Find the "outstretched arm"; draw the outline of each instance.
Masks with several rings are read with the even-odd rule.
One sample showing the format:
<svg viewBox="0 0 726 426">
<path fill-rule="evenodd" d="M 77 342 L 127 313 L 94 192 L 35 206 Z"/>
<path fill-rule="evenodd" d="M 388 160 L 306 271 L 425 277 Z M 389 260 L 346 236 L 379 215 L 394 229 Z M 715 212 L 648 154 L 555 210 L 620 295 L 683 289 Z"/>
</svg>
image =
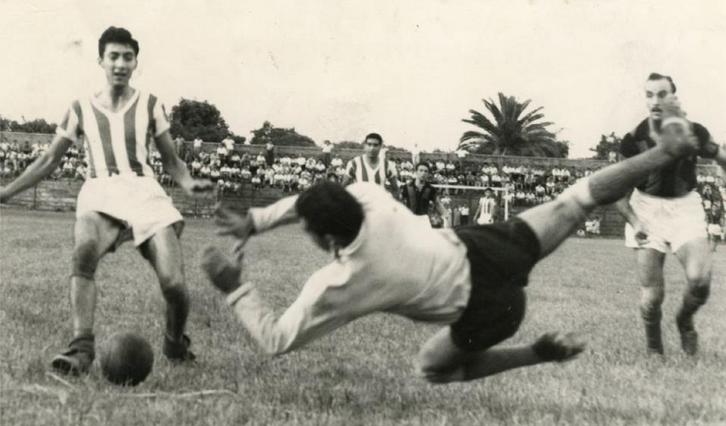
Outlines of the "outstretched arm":
<svg viewBox="0 0 726 426">
<path fill-rule="evenodd" d="M 26 169 L 19 177 L 4 187 L 0 187 L 0 202 L 5 202 L 15 195 L 35 185 L 58 167 L 65 153 L 73 142 L 69 139 L 60 135 L 56 135 L 51 143 L 49 148 L 29 166 Z"/>
<path fill-rule="evenodd" d="M 340 274 L 332 264 L 320 270 L 313 275 L 304 286 L 298 298 L 278 317 L 260 296 L 255 286 L 249 282 L 241 284 L 241 266 L 230 261 L 217 248 L 209 247 L 204 251 L 202 266 L 213 285 L 227 295 L 227 301 L 233 308 L 236 315 L 258 345 L 268 354 L 277 355 L 291 351 L 327 334 L 357 318 L 360 314 L 354 314 L 357 297 L 354 290 L 339 282 Z"/>
</svg>

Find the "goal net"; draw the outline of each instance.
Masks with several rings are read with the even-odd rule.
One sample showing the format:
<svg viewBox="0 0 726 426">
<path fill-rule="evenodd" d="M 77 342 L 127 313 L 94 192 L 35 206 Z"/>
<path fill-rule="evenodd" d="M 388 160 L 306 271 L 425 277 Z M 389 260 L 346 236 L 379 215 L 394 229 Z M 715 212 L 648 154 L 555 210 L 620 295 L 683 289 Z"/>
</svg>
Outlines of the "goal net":
<svg viewBox="0 0 726 426">
<path fill-rule="evenodd" d="M 444 225 L 449 227 L 454 226 L 476 223 L 476 215 L 481 198 L 485 196 L 485 190 L 492 190 L 494 202 L 494 221 L 504 221 L 509 218 L 511 197 L 508 189 L 504 187 L 490 187 L 440 184 L 431 185 L 438 189 L 439 198 L 447 211 L 449 217 L 444 218 Z"/>
</svg>

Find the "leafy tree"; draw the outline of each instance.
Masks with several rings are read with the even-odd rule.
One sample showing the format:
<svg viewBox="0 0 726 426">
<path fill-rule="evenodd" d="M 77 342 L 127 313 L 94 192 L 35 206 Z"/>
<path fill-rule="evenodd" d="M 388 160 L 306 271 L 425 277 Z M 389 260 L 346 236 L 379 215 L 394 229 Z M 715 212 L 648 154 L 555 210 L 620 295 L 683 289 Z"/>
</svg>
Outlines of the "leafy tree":
<svg viewBox="0 0 726 426">
<path fill-rule="evenodd" d="M 471 118 L 461 120 L 479 127 L 477 131 L 467 131 L 461 136 L 459 147 L 474 153 L 497 155 L 539 156 L 564 158 L 570 149 L 566 141 L 558 141 L 555 134 L 547 129 L 553 123 L 540 121 L 544 116 L 541 106 L 525 112 L 532 100 L 520 102 L 514 97 L 508 97 L 499 92 L 498 96 L 499 106 L 492 100 L 482 100 L 491 118 L 475 110 L 470 110 Z"/>
<path fill-rule="evenodd" d="M 171 117 L 171 133 L 173 137 L 181 137 L 186 140 L 192 140 L 198 138 L 208 142 L 219 142 L 228 136 L 232 135 L 227 124 L 216 106 L 206 101 L 201 102 L 182 98 L 178 105 L 172 106 Z"/>
<path fill-rule="evenodd" d="M 596 154 L 592 157 L 600 160 L 609 160 L 609 154 L 612 152 L 619 152 L 621 139 L 613 132 L 609 135 L 601 135 L 598 145 L 593 148 L 590 148 L 590 150 Z"/>
<path fill-rule="evenodd" d="M 0 130 L 4 131 L 8 131 L 30 133 L 55 133 L 57 125 L 53 123 L 49 123 L 44 119 L 34 119 L 30 121 L 25 121 L 21 124 L 14 120 L 10 120 L 0 116 Z"/>
<path fill-rule="evenodd" d="M 310 138 L 304 135 L 297 133 L 294 128 L 279 128 L 272 125 L 269 121 L 265 121 L 261 128 L 252 131 L 253 136 L 250 142 L 254 145 L 264 144 L 271 142 L 277 146 L 315 146 L 315 142 Z"/>
</svg>

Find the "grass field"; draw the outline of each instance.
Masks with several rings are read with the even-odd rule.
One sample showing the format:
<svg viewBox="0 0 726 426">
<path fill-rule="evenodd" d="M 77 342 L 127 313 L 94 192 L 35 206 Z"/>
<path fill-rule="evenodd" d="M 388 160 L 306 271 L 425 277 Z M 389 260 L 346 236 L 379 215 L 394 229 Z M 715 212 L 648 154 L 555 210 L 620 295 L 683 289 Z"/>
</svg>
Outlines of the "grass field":
<svg viewBox="0 0 726 426">
<path fill-rule="evenodd" d="M 675 259 L 668 258 L 664 332 L 667 352 L 665 359 L 646 359 L 637 308 L 638 290 L 632 268 L 634 259 L 618 240 L 571 240 L 534 270 L 528 289 L 529 303 L 527 318 L 512 342 L 528 342 L 547 330 L 571 330 L 581 333 L 589 345 L 577 361 L 517 370 L 474 383 L 434 386 L 412 376 L 412 362 L 418 347 L 436 328 L 381 314 L 360 320 L 299 352 L 276 358 L 267 358 L 251 346 L 226 305 L 203 278 L 198 265 L 202 248 L 208 243 L 230 244 L 215 237 L 209 221 L 189 220 L 183 238 L 187 279 L 193 302 L 189 330 L 199 361 L 192 366 L 173 367 L 161 355 L 163 301 L 151 269 L 129 244 L 103 261 L 97 274 L 100 289 L 96 331 L 99 341 L 119 330 L 137 331 L 151 341 L 158 359 L 148 380 L 135 388 L 116 387 L 103 380 L 96 365 L 86 378 L 61 378 L 48 372 L 48 361 L 70 338 L 69 304 L 67 298 L 73 215 L 2 209 L 0 223 L 0 425 L 85 424 L 188 425 L 209 424 L 488 424 L 603 424 L 726 424 L 726 292 L 722 286 L 726 265 L 723 246 L 717 254 L 711 300 L 697 318 L 703 350 L 694 360 L 682 356 L 673 319 L 685 281 Z M 269 301 L 279 308 L 293 300 L 308 274 L 328 260 L 296 227 L 287 227 L 249 242 L 246 259 L 251 277 L 259 283 Z"/>
</svg>

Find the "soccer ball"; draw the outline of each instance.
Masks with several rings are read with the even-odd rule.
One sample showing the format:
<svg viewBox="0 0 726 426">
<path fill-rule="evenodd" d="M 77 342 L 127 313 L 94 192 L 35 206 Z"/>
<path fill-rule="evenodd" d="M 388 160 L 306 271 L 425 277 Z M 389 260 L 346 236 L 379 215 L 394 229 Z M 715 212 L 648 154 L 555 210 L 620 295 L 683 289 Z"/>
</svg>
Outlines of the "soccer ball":
<svg viewBox="0 0 726 426">
<path fill-rule="evenodd" d="M 133 333 L 126 332 L 113 334 L 100 348 L 100 365 L 104 377 L 114 384 L 135 386 L 143 381 L 148 376 L 152 369 L 154 356 L 151 346 L 143 337 Z"/>
</svg>

